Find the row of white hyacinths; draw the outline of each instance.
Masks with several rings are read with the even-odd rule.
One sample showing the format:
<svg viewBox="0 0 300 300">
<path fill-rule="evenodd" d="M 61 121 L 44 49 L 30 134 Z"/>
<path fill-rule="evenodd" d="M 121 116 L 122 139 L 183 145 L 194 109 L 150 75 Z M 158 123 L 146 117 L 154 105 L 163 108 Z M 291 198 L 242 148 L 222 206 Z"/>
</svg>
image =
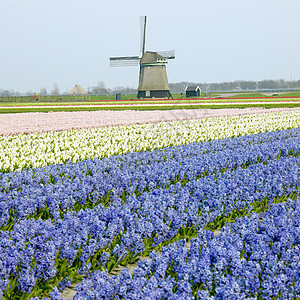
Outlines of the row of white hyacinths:
<svg viewBox="0 0 300 300">
<path fill-rule="evenodd" d="M 86 159 L 101 158 L 124 153 L 151 150 L 167 147 L 192 143 L 253 134 L 270 131 L 282 130 L 292 128 L 296 128 L 300 126 L 300 111 L 291 111 L 289 112 L 268 113 L 228 117 L 223 117 L 195 120 L 190 120 L 137 125 L 75 130 L 70 131 L 52 132 L 37 134 L 28 134 L 0 137 L 0 172 L 4 172 L 19 171 L 25 168 L 38 167 L 61 163 L 82 161 Z"/>
</svg>

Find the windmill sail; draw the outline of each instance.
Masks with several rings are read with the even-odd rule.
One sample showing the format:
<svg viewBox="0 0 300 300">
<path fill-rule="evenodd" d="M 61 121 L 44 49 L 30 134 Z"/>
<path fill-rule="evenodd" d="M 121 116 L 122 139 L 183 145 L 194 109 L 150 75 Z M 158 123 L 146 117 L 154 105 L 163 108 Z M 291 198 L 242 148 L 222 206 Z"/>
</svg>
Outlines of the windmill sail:
<svg viewBox="0 0 300 300">
<path fill-rule="evenodd" d="M 140 61 L 140 60 L 139 56 L 126 56 L 124 57 L 110 57 L 110 66 L 113 67 L 130 66 L 138 66 Z"/>
<path fill-rule="evenodd" d="M 146 51 L 145 44 L 146 30 L 146 26 L 147 16 L 141 16 L 140 19 L 141 39 L 140 40 L 140 55 L 138 56 L 110 57 L 110 66 L 114 67 L 129 66 L 139 66 L 139 82 L 137 98 L 172 98 L 166 72 L 166 66 L 169 59 L 175 59 L 175 50 L 163 51 Z"/>
<path fill-rule="evenodd" d="M 141 16 L 140 19 L 140 27 L 141 37 L 140 42 L 141 40 L 140 49 L 141 57 L 145 52 L 145 43 L 146 27 L 146 22 L 147 16 Z"/>
</svg>

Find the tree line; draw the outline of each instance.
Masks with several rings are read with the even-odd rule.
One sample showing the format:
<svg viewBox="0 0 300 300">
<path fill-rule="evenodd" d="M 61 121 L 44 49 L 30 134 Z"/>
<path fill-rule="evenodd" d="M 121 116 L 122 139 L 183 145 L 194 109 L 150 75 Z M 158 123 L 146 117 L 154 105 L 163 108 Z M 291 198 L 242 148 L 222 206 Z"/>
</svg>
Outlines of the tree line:
<svg viewBox="0 0 300 300">
<path fill-rule="evenodd" d="M 170 89 L 171 93 L 184 93 L 185 88 L 188 86 L 195 85 L 200 87 L 202 92 L 246 91 L 273 90 L 277 90 L 300 89 L 300 80 L 288 81 L 282 79 L 278 80 L 272 80 L 250 81 L 237 81 L 217 83 L 206 83 L 188 82 L 170 83 Z M 106 87 L 104 81 L 99 81 L 95 86 L 91 86 L 86 89 L 90 95 L 111 95 L 116 93 L 129 94 L 137 94 L 137 88 L 125 87 L 116 87 L 112 89 Z M 53 95 L 58 95 L 62 94 L 59 89 L 58 84 L 55 83 L 49 93 L 45 87 L 40 88 L 39 94 L 42 95 L 48 94 Z M 24 95 L 19 92 L 14 90 L 0 89 L 0 96 L 2 97 L 17 96 Z M 29 90 L 24 94 L 28 96 L 35 95 L 33 91 Z"/>
<path fill-rule="evenodd" d="M 294 81 L 288 81 L 281 79 L 279 80 L 273 80 L 251 81 L 239 81 L 216 83 L 203 83 L 189 82 L 171 83 L 169 84 L 171 93 L 184 93 L 185 87 L 195 85 L 200 87 L 203 92 L 235 91 L 245 91 L 268 90 L 293 89 L 300 89 L 300 80 Z M 137 94 L 137 89 L 126 87 L 117 87 L 113 89 L 106 88 L 104 82 L 102 81 L 95 86 L 88 88 L 89 94 L 98 95 L 110 95 L 115 93 L 130 94 Z"/>
<path fill-rule="evenodd" d="M 184 92 L 184 90 L 187 86 L 191 86 L 195 85 L 200 87 L 202 91 L 207 92 L 233 91 L 248 91 L 265 90 L 296 89 L 300 89 L 300 80 L 294 81 L 288 81 L 281 79 L 279 80 L 272 80 L 250 81 L 237 81 L 217 83 L 200 83 L 190 82 L 170 83 L 170 89 L 172 93 L 179 93 Z"/>
</svg>

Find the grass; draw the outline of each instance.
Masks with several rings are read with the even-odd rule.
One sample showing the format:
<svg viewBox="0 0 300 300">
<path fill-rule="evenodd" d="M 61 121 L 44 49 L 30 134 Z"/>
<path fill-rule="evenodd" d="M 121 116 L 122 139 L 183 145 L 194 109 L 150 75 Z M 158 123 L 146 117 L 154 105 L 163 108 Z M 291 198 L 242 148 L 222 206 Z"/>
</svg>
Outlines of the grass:
<svg viewBox="0 0 300 300">
<path fill-rule="evenodd" d="M 121 104 L 119 105 L 126 104 L 168 104 L 172 103 L 176 104 L 185 103 L 224 103 L 228 102 L 232 103 L 247 102 L 257 102 L 264 101 L 262 102 L 287 101 L 300 101 L 300 99 L 290 98 L 275 98 L 272 97 L 268 98 L 260 99 L 252 98 L 248 98 L 238 99 L 234 98 L 220 99 L 215 98 L 215 99 L 198 98 L 184 99 L 144 99 L 138 100 L 140 99 L 132 100 L 99 100 L 101 99 L 91 101 L 71 102 L 22 102 L 24 103 L 16 102 L 4 102 L 0 103 L 0 108 L 6 106 L 12 107 L 27 106 L 54 106 L 58 105 L 62 106 L 85 105 L 100 105 Z"/>
<path fill-rule="evenodd" d="M 180 94 L 173 94 L 174 99 L 136 99 L 136 95 L 122 95 L 122 100 L 115 100 L 115 95 L 101 96 L 88 95 L 86 96 L 70 96 L 66 95 L 58 96 L 38 96 L 39 101 L 35 101 L 32 96 L 22 97 L 12 97 L 8 98 L 0 97 L 0 113 L 14 113 L 37 112 L 78 111 L 116 110 L 114 111 L 129 110 L 136 110 L 140 111 L 153 110 L 195 109 L 243 108 L 256 107 L 272 108 L 281 107 L 300 107 L 300 96 L 300 91 L 277 95 L 279 96 L 274 97 L 270 95 L 266 97 L 263 93 L 249 92 L 227 93 L 202 93 L 208 98 L 200 98 L 182 99 Z M 227 98 L 217 98 L 220 95 Z M 299 97 L 299 98 L 283 98 L 285 97 Z M 284 103 L 269 103 L 271 102 L 286 102 Z M 263 99 L 258 99 L 255 97 L 263 97 Z M 111 105 L 105 106 L 100 107 L 100 105 Z M 86 107 L 79 106 L 84 104 Z M 154 104 L 163 104 L 158 106 Z M 186 105 L 192 103 L 194 105 Z M 58 105 L 61 107 L 53 107 Z"/>
<path fill-rule="evenodd" d="M 61 95 L 55 96 L 49 95 L 45 96 L 39 95 L 37 96 L 25 96 L 5 97 L 0 97 L 0 103 L 6 102 L 13 103 L 21 103 L 32 102 L 36 103 L 43 102 L 53 102 L 60 103 L 66 101 L 68 102 L 89 101 L 91 97 L 88 95 L 78 95 L 74 96 L 70 95 Z M 36 100 L 38 97 L 38 101 Z"/>
<path fill-rule="evenodd" d="M 299 97 L 300 96 L 300 92 L 299 91 L 297 92 L 292 92 L 280 94 L 280 96 L 285 97 Z"/>
<path fill-rule="evenodd" d="M 202 105 L 201 104 L 188 106 L 188 105 L 161 106 L 128 106 L 96 107 L 93 106 L 89 107 L 70 107 L 66 106 L 64 107 L 60 107 L 42 108 L 44 107 L 36 108 L 29 107 L 15 108 L 10 108 L 6 109 L 0 107 L 0 114 L 9 113 L 16 113 L 37 112 L 41 112 L 48 113 L 62 111 L 96 111 L 100 110 L 104 111 L 109 110 L 119 111 L 128 110 L 144 111 L 155 110 L 165 110 L 188 109 L 206 109 L 237 108 L 241 108 L 260 107 L 268 109 L 269 108 L 291 108 L 300 107 L 300 103 L 286 103 L 278 104 L 262 103 L 260 104 L 240 104 Z"/>
<path fill-rule="evenodd" d="M 86 103 L 90 101 L 115 100 L 117 96 L 113 95 L 81 95 L 77 96 L 67 95 L 61 95 L 55 96 L 51 95 L 43 96 L 45 95 L 31 96 L 5 97 L 0 97 L 0 104 L 9 103 L 12 105 L 21 103 L 25 105 L 27 103 L 35 103 L 35 105 L 40 105 L 43 103 L 52 103 L 59 104 L 84 102 Z M 217 97 L 224 96 L 229 98 L 244 97 L 266 97 L 273 98 L 272 94 L 276 94 L 276 92 L 271 92 L 266 95 L 265 93 L 252 92 L 248 92 L 242 91 L 244 92 L 203 92 L 201 96 L 210 98 L 211 97 Z M 300 91 L 296 91 L 294 92 L 281 93 L 278 95 L 285 97 L 291 97 L 300 96 Z M 136 94 L 122 94 L 122 100 L 136 100 Z M 173 93 L 173 99 L 180 99 L 186 95 L 184 93 L 181 97 L 180 93 Z M 38 98 L 38 101 L 35 99 Z"/>
</svg>

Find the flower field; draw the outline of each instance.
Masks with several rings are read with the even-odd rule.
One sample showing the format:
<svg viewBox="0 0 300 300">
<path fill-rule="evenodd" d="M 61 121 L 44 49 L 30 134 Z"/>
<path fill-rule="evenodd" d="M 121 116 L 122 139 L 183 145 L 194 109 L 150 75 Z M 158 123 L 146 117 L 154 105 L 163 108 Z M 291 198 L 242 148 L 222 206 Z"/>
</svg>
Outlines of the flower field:
<svg viewBox="0 0 300 300">
<path fill-rule="evenodd" d="M 0 136 L 0 296 L 4 299 L 62 299 L 62 292 L 71 285 L 76 285 L 76 299 L 300 299 L 300 111 L 274 113 L 124 126 L 32 134 Z M 133 272 L 120 268 L 139 263 Z"/>
<path fill-rule="evenodd" d="M 228 116 L 195 120 L 187 120 L 168 122 L 161 122 L 149 124 L 141 124 L 126 126 L 107 127 L 77 130 L 61 131 L 52 131 L 44 133 L 11 135 L 0 136 L 0 172 L 8 172 L 19 171 L 25 168 L 42 167 L 54 164 L 66 163 L 70 161 L 75 162 L 87 159 L 99 158 L 139 151 L 149 151 L 166 147 L 195 143 L 263 132 L 281 130 L 291 128 L 296 128 L 300 126 L 300 110 L 295 111 L 234 116 Z"/>
<path fill-rule="evenodd" d="M 0 114 L 0 135 L 13 135 L 27 133 L 39 133 L 53 131 L 58 131 L 78 129 L 84 129 L 104 127 L 118 126 L 122 125 L 127 126 L 131 125 L 151 123 L 192 119 L 202 119 L 214 117 L 235 116 L 239 115 L 254 114 L 270 112 L 293 111 L 299 110 L 299 108 L 270 108 L 266 110 L 262 107 L 249 107 L 251 108 L 205 109 L 187 109 L 165 110 L 137 111 L 133 110 L 115 111 L 111 110 L 103 111 L 65 111 L 46 113 L 38 112 L 16 113 Z"/>
</svg>

